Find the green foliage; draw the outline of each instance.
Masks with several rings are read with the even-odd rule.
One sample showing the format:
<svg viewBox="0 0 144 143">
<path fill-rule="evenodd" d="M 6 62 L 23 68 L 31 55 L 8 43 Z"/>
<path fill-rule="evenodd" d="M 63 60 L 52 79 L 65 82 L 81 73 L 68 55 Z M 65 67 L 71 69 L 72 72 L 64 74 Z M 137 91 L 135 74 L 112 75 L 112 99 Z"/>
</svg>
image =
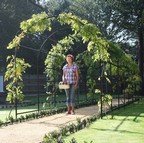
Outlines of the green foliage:
<svg viewBox="0 0 144 143">
<path fill-rule="evenodd" d="M 119 75 L 123 76 L 126 74 L 130 76 L 136 75 L 139 76 L 139 73 L 138 66 L 134 61 L 131 56 L 131 55 L 126 54 L 120 47 L 121 46 L 112 43 L 108 41 L 101 37 L 101 34 L 99 30 L 95 25 L 91 24 L 86 21 L 82 20 L 79 18 L 71 14 L 72 13 L 67 14 L 63 13 L 64 14 L 60 14 L 60 21 L 62 24 L 66 24 L 70 25 L 72 29 L 78 37 L 82 37 L 82 39 L 84 43 L 86 42 L 88 43 L 87 50 L 82 54 L 83 60 L 85 63 L 85 64 L 87 67 L 88 76 L 87 77 L 87 84 L 89 88 L 89 93 L 87 93 L 91 95 L 93 94 L 96 87 L 95 88 L 96 85 L 95 74 L 93 74 L 96 62 L 100 61 L 101 59 L 101 62 L 111 62 L 112 64 L 112 75 L 116 75 L 118 74 L 117 71 L 119 71 Z M 107 76 L 107 74 L 105 75 L 104 73 L 106 73 L 106 70 L 110 70 L 108 68 L 109 63 L 106 66 L 105 72 L 103 72 L 101 76 L 106 78 L 106 79 L 110 84 L 111 82 Z M 138 87 L 140 84 L 139 82 Z M 130 83 L 128 84 L 133 84 L 131 83 Z"/>
<path fill-rule="evenodd" d="M 68 13 L 63 13 L 59 15 L 58 20 L 59 20 L 61 24 L 66 24 L 66 23 L 71 26 L 71 28 L 75 33 L 75 35 L 78 31 L 79 32 L 83 25 L 87 23 L 87 21 L 86 20 L 82 20 L 76 16 L 71 13 L 66 14 Z"/>
<path fill-rule="evenodd" d="M 127 54 L 123 51 L 121 46 L 117 44 L 110 42 L 109 41 L 109 45 L 108 52 L 110 53 L 110 57 L 111 61 L 109 62 L 112 62 L 115 66 L 116 64 L 118 68 L 120 67 L 127 68 L 131 68 L 129 67 L 133 66 L 135 72 L 136 72 L 135 70 L 139 71 L 138 70 L 137 65 L 133 59 L 132 60 L 132 55 L 128 54 Z M 128 63 L 130 64 L 127 64 Z"/>
<path fill-rule="evenodd" d="M 48 134 L 44 136 L 43 141 L 45 143 L 64 143 L 65 141 L 63 139 L 64 136 L 72 134 L 75 132 L 76 132 L 88 126 L 85 125 L 89 125 L 92 124 L 95 120 L 96 122 L 97 117 L 95 115 L 91 117 L 86 118 L 88 119 L 83 119 L 82 122 L 80 118 L 77 118 L 77 122 L 78 123 L 74 124 L 73 123 L 64 127 L 63 126 L 60 132 L 58 131 L 54 131 L 50 133 L 48 133 Z M 76 141 L 74 138 L 69 142 L 72 143 L 76 143 Z"/>
<path fill-rule="evenodd" d="M 50 51 L 49 51 L 45 61 L 45 72 L 48 78 L 49 78 L 49 82 L 48 81 L 47 86 L 51 86 L 56 90 L 58 86 L 57 85 L 56 80 L 58 82 L 59 77 L 61 77 L 62 76 L 60 70 L 61 72 L 62 64 L 63 64 L 65 60 L 65 56 L 66 52 L 70 49 L 72 44 L 74 44 L 73 40 L 76 39 L 72 37 L 74 37 L 74 35 L 70 35 L 68 36 L 67 36 L 63 39 L 59 41 L 56 45 L 53 45 Z M 56 82 L 50 82 L 51 81 L 55 81 Z"/>
<path fill-rule="evenodd" d="M 84 43 L 88 43 L 87 50 L 82 54 L 82 58 L 85 63 L 86 66 L 87 64 L 87 69 L 88 75 L 87 80 L 87 84 L 89 88 L 89 92 L 88 95 L 93 95 L 94 91 L 96 87 L 95 78 L 94 79 L 95 75 L 93 72 L 95 67 L 96 62 L 100 61 L 108 61 L 109 59 L 109 55 L 108 50 L 107 52 L 109 46 L 107 41 L 103 38 L 102 39 L 101 34 L 98 28 L 93 24 L 89 23 L 85 20 L 83 20 L 76 16 L 71 14 L 72 13 L 65 14 L 67 13 L 64 13 L 59 15 L 60 22 L 63 24 L 67 24 L 71 26 L 72 30 L 73 30 L 77 37 L 81 37 Z"/>
<path fill-rule="evenodd" d="M 140 91 L 140 86 L 141 80 L 140 76 L 136 75 L 132 75 L 128 77 L 126 81 L 128 85 L 126 89 L 125 88 L 124 93 L 132 95 L 133 94 Z"/>
<path fill-rule="evenodd" d="M 87 95 L 89 96 L 93 96 L 94 94 L 94 92 L 96 88 L 96 81 L 90 77 L 89 77 L 87 81 L 87 84 L 89 91 Z"/>
<path fill-rule="evenodd" d="M 6 90 L 8 91 L 7 96 L 7 101 L 11 102 L 9 103 L 14 103 L 17 98 L 18 101 L 22 101 L 23 100 L 23 96 L 24 96 L 22 91 L 23 87 L 22 78 L 23 73 L 25 73 L 26 68 L 30 67 L 30 65 L 26 63 L 25 63 L 24 59 L 17 58 L 16 59 L 14 55 L 10 56 L 9 57 L 8 55 L 7 60 L 9 63 L 7 66 L 7 69 L 5 73 L 5 81 L 9 82 L 6 86 Z"/>
<path fill-rule="evenodd" d="M 78 39 L 82 39 L 83 43 L 87 43 L 87 50 L 82 53 L 81 54 L 82 59 L 78 59 L 84 61 L 84 66 L 86 66 L 88 75 L 87 78 L 87 84 L 90 90 L 90 94 L 94 93 L 94 92 L 96 88 L 95 68 L 97 64 L 101 61 L 101 63 L 103 62 L 112 63 L 112 65 L 116 65 L 117 66 L 112 66 L 112 75 L 114 75 L 118 69 L 119 67 L 119 75 L 123 76 L 123 75 L 127 74 L 131 76 L 136 75 L 138 75 L 138 67 L 136 63 L 132 60 L 131 56 L 123 52 L 119 46 L 110 42 L 103 38 L 101 33 L 97 27 L 93 24 L 92 24 L 87 21 L 80 18 L 76 16 L 71 13 L 63 13 L 58 16 L 57 20 L 59 21 L 61 25 L 66 24 L 70 26 L 72 30 L 73 34 L 67 36 L 61 40 L 55 45 L 53 45 L 51 49 L 48 53 L 45 63 L 46 69 L 45 67 L 45 72 L 49 80 L 47 86 L 51 86 L 52 88 L 52 93 L 56 92 L 57 88 L 57 83 L 55 82 L 50 82 L 53 81 L 58 81 L 61 76 L 61 71 L 60 73 L 61 67 L 65 59 L 65 55 L 74 43 L 74 42 L 80 40 Z M 18 49 L 21 41 L 24 38 L 25 34 L 43 33 L 46 30 L 51 30 L 51 23 L 54 18 L 49 18 L 47 14 L 45 13 L 39 13 L 41 14 L 33 15 L 32 18 L 26 21 L 22 22 L 20 28 L 21 26 L 22 33 L 17 36 L 14 39 L 9 45 L 8 47 L 9 49 L 16 48 Z M 16 88 L 16 87 L 15 83 L 11 83 L 9 88 L 6 89 L 10 89 L 14 92 L 11 92 L 11 97 L 13 96 L 17 88 L 18 92 L 19 94 L 22 88 L 23 87 Z M 106 64 L 104 71 L 106 72 L 102 72 L 101 77 L 104 77 L 110 82 L 106 74 L 109 66 L 109 64 Z M 25 68 L 21 70 L 22 74 L 26 68 Z M 16 61 L 16 65 L 20 65 Z M 10 87 L 12 86 L 13 88 Z"/>
<path fill-rule="evenodd" d="M 21 33 L 17 36 L 15 36 L 15 38 L 11 41 L 13 42 L 10 42 L 7 48 L 8 49 L 18 48 L 22 39 L 26 36 L 25 35 L 23 32 Z"/>
<path fill-rule="evenodd" d="M 39 14 L 34 14 L 31 16 L 33 17 L 27 20 L 22 22 L 20 25 L 21 30 L 23 30 L 23 32 L 33 34 L 37 32 L 42 33 L 46 30 L 52 31 L 51 30 L 51 21 L 52 19 L 48 17 L 48 15 L 44 12 L 43 12 Z"/>
<path fill-rule="evenodd" d="M 134 89 L 137 93 L 140 89 L 141 80 L 140 78 L 139 69 L 137 63 L 132 59 L 132 55 L 128 54 L 127 54 L 123 51 L 119 45 L 113 43 L 109 43 L 110 46 L 108 52 L 109 50 L 110 56 L 110 62 L 106 64 L 106 69 L 111 69 L 111 76 L 119 76 L 119 79 L 122 79 L 118 82 L 119 86 L 120 84 L 124 84 L 127 85 L 127 86 L 124 92 L 134 92 Z M 130 89 L 131 87 L 131 91 Z"/>
<path fill-rule="evenodd" d="M 101 104 L 101 99 L 99 99 L 98 104 L 99 108 L 101 105 L 102 104 L 106 104 L 110 106 L 112 102 L 113 97 L 109 94 L 105 94 L 107 95 L 102 96 L 102 102 Z"/>
<path fill-rule="evenodd" d="M 45 110 L 47 106 L 51 111 L 52 100 L 53 96 L 52 97 L 53 94 L 49 92 L 47 92 L 48 95 L 44 103 L 43 102 L 43 107 Z"/>
<path fill-rule="evenodd" d="M 0 127 L 3 125 L 3 121 L 0 120 Z"/>
<path fill-rule="evenodd" d="M 65 14 L 67 13 L 64 13 L 59 15 L 59 20 L 61 24 L 66 24 L 70 25 L 72 29 L 76 35 L 77 37 L 81 37 L 83 42 L 85 43 L 88 42 L 88 48 L 87 46 L 88 51 L 92 51 L 93 55 L 92 56 L 92 62 L 100 60 L 105 61 L 107 61 L 109 58 L 109 53 L 107 51 L 108 46 L 108 42 L 103 38 L 101 37 L 101 33 L 97 27 L 93 24 L 89 23 L 85 20 L 83 20 L 80 18 L 76 16 L 71 14 L 72 13 Z"/>
<path fill-rule="evenodd" d="M 5 74 L 5 80 L 9 82 L 6 87 L 7 92 L 8 90 L 7 101 L 11 102 L 9 103 L 13 103 L 16 101 L 14 100 L 21 101 L 22 101 L 24 96 L 22 91 L 23 87 L 22 78 L 22 74 L 25 73 L 26 68 L 30 67 L 30 65 L 26 63 L 25 63 L 24 59 L 17 58 L 13 56 L 9 56 L 7 59 L 7 60 L 9 63 L 7 66 L 7 70 Z M 23 38 L 24 38 L 26 34 L 30 33 L 33 34 L 37 32 L 41 33 L 45 31 L 46 30 L 51 30 L 51 18 L 48 18 L 48 15 L 45 13 L 40 13 L 42 14 L 33 15 L 32 18 L 26 21 L 23 21 L 20 26 L 20 27 L 22 31 L 18 36 L 15 36 L 15 38 L 9 44 L 7 48 L 8 49 L 14 49 L 15 47 L 16 53 L 19 48 L 20 43 Z"/>
<path fill-rule="evenodd" d="M 46 143 L 57 143 L 57 140 L 54 138 L 53 137 L 50 133 L 49 135 L 45 135 L 44 139 L 43 137 L 43 142 Z"/>
</svg>

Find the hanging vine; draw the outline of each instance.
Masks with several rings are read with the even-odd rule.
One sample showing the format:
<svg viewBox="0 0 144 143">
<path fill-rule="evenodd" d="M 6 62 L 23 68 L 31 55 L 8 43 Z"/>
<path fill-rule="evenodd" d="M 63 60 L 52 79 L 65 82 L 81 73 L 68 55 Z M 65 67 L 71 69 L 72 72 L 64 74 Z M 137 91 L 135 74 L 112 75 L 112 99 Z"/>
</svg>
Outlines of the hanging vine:
<svg viewBox="0 0 144 143">
<path fill-rule="evenodd" d="M 89 23 L 85 20 L 83 20 L 74 15 L 73 15 L 70 13 L 67 14 L 65 13 L 59 15 L 59 20 L 61 24 L 67 24 L 71 26 L 71 28 L 74 32 L 75 36 L 79 38 L 79 37 L 82 38 L 83 43 L 88 43 L 87 49 L 90 53 L 90 51 L 93 53 L 92 58 L 92 62 L 98 61 L 100 60 L 104 61 L 108 61 L 109 59 L 109 54 L 107 50 L 108 50 L 108 44 L 107 40 L 106 40 L 102 37 L 101 33 L 97 27 L 93 24 Z"/>
<path fill-rule="evenodd" d="M 16 59 L 14 55 L 11 56 L 9 56 L 8 55 L 7 60 L 9 63 L 7 66 L 7 69 L 5 75 L 5 81 L 6 81 L 10 82 L 6 85 L 6 90 L 8 91 L 7 96 L 7 101 L 9 101 L 11 103 L 15 103 L 16 98 L 18 101 L 22 101 L 24 97 L 22 90 L 23 86 L 22 74 L 25 73 L 26 68 L 30 67 L 30 65 L 26 63 L 25 63 L 24 59 L 17 58 Z"/>
<path fill-rule="evenodd" d="M 45 31 L 46 30 L 51 30 L 51 24 L 52 18 L 48 18 L 48 15 L 45 13 L 40 13 L 42 14 L 33 15 L 32 18 L 26 21 L 24 21 L 20 24 L 21 32 L 18 36 L 15 36 L 15 38 L 9 44 L 7 48 L 8 49 L 15 50 L 15 55 L 9 56 L 8 55 L 7 61 L 8 63 L 5 75 L 5 81 L 7 81 L 6 89 L 7 91 L 7 101 L 9 101 L 11 103 L 15 103 L 15 101 L 22 101 L 24 96 L 23 93 L 23 82 L 22 77 L 28 67 L 30 67 L 31 66 L 27 63 L 26 63 L 24 59 L 18 58 L 16 54 L 17 52 L 18 49 L 19 51 L 21 41 L 24 39 L 27 34 L 41 33 Z"/>
</svg>

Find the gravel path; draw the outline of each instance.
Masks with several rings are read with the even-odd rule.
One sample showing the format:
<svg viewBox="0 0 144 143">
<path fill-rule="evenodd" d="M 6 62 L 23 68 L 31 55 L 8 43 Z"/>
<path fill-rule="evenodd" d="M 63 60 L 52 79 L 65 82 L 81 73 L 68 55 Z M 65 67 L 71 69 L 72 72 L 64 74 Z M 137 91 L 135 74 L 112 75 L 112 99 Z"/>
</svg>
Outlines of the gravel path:
<svg viewBox="0 0 144 143">
<path fill-rule="evenodd" d="M 98 106 L 95 105 L 95 106 L 86 107 L 77 109 L 75 115 L 67 115 L 64 113 L 54 115 L 33 120 L 21 123 L 15 124 L 0 128 L 0 143 L 41 143 L 43 139 L 44 135 L 50 132 L 55 130 L 59 130 L 62 127 L 68 124 L 76 122 L 77 118 L 79 118 L 83 119 L 91 116 L 95 114 L 96 116 L 98 113 Z M 113 101 L 113 105 L 117 105 L 118 104 L 118 100 L 114 99 Z M 124 103 L 123 99 L 120 99 L 119 103 L 122 104 Z M 127 103 L 127 100 L 126 101 Z"/>
<path fill-rule="evenodd" d="M 52 131 L 57 130 L 69 123 L 76 122 L 76 119 L 79 118 L 84 118 L 97 114 L 98 110 L 98 107 L 94 106 L 90 106 L 90 107 L 81 108 L 76 110 L 76 114 L 74 115 L 67 115 L 64 113 L 58 114 L 51 116 L 45 117 L 38 119 L 33 120 L 21 123 L 15 124 L 0 128 L 0 143 L 40 143 L 43 139 L 44 135 Z"/>
</svg>

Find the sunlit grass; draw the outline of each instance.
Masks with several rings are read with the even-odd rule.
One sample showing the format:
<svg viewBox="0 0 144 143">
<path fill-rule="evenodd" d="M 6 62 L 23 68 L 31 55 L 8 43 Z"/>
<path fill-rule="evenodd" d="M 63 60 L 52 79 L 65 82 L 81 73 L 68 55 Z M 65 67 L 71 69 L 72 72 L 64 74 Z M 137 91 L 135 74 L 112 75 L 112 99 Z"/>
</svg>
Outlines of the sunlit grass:
<svg viewBox="0 0 144 143">
<path fill-rule="evenodd" d="M 144 101 L 143 101 L 139 103 L 138 102 L 128 106 L 124 109 L 125 108 L 113 112 L 113 116 L 109 115 L 105 117 L 102 119 L 100 119 L 95 122 L 89 127 L 80 131 L 65 138 L 66 143 L 67 143 L 74 137 L 77 141 L 79 143 L 84 143 L 84 141 L 88 141 L 86 142 L 89 143 L 92 141 L 94 142 L 92 143 L 143 143 L 144 141 Z"/>
<path fill-rule="evenodd" d="M 50 108 L 53 109 L 61 107 L 65 107 L 66 105 L 64 101 L 66 100 L 66 96 L 67 95 L 63 94 L 56 95 L 55 99 L 53 98 L 55 97 L 52 97 L 53 103 L 56 99 L 56 103 L 51 104 L 49 108 L 49 104 L 46 104 L 46 105 L 44 108 L 43 105 L 46 101 L 46 98 L 49 96 L 45 94 L 44 95 L 40 95 L 39 99 L 40 105 L 39 103 L 40 110 L 49 110 Z M 26 96 L 24 100 L 24 101 L 28 101 L 28 105 L 26 105 L 22 107 L 20 106 L 17 107 L 17 113 L 27 112 L 31 112 L 37 110 L 38 110 L 38 97 L 36 96 Z M 0 109 L 0 120 L 2 121 L 6 121 L 7 117 L 8 118 L 11 108 L 7 108 L 3 109 Z M 81 101 L 85 101 L 86 99 L 86 95 L 82 94 L 80 94 L 79 97 L 76 97 L 76 101 L 81 100 Z M 13 108 L 11 113 L 10 116 L 13 116 L 11 117 L 15 118 L 15 108 Z M 22 116 L 21 115 L 25 116 L 27 114 L 25 113 L 24 114 L 20 114 L 16 117 Z M 31 105 L 29 105 L 29 104 L 33 104 Z"/>
</svg>

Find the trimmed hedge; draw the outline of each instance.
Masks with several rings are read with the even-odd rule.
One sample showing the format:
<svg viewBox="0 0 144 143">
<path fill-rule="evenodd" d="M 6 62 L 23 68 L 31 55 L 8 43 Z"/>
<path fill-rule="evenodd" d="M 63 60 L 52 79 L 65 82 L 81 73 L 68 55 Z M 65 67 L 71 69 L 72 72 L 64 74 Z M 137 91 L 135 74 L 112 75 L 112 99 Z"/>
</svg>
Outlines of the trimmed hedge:
<svg viewBox="0 0 144 143">
<path fill-rule="evenodd" d="M 78 131 L 88 126 L 94 122 L 99 118 L 99 116 L 93 115 L 92 117 L 88 117 L 88 118 L 82 120 L 78 118 L 77 121 L 76 125 L 75 123 L 74 125 L 73 123 L 68 125 L 64 127 L 59 131 L 54 131 L 44 136 L 43 141 L 43 143 L 64 143 L 63 137 L 69 135 Z M 74 138 L 69 142 L 72 143 L 77 143 L 77 142 Z"/>
</svg>

